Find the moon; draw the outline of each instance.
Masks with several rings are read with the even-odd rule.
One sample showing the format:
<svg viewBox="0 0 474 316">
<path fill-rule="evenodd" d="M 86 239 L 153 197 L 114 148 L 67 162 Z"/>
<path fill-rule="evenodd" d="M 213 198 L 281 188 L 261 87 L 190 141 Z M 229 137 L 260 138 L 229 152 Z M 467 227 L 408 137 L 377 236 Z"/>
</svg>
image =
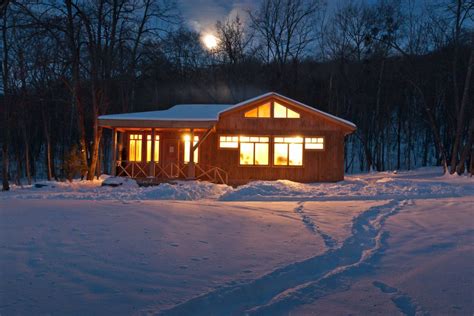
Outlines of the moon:
<svg viewBox="0 0 474 316">
<path fill-rule="evenodd" d="M 217 47 L 218 41 L 216 37 L 212 34 L 206 34 L 202 36 L 202 41 L 205 47 L 210 50 L 214 49 Z"/>
</svg>

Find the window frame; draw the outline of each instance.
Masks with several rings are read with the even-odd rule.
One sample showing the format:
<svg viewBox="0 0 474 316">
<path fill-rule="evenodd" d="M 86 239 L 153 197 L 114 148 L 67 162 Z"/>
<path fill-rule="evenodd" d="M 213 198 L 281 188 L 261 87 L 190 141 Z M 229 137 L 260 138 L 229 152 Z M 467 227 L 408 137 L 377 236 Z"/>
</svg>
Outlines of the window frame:
<svg viewBox="0 0 474 316">
<path fill-rule="evenodd" d="M 191 135 L 186 133 L 182 135 L 183 153 L 183 163 L 186 165 L 188 165 L 190 161 L 190 159 L 189 158 L 187 162 L 186 159 L 186 153 L 189 147 L 190 146 L 186 146 L 186 144 L 187 140 L 185 139 L 187 135 L 188 136 L 191 137 Z M 193 159 L 193 163 L 196 164 L 198 164 L 200 160 L 200 153 L 199 146 L 194 153 L 197 159 Z M 194 138 L 198 140 L 193 140 L 193 146 L 199 142 L 199 140 L 200 136 L 195 134 L 194 137 Z M 188 154 L 191 155 L 191 153 Z"/>
<path fill-rule="evenodd" d="M 146 141 L 145 139 L 146 145 L 146 157 L 145 162 L 150 163 L 152 162 L 151 157 L 151 153 L 150 154 L 150 160 L 148 160 L 149 150 L 151 151 L 152 145 L 152 134 L 146 134 Z M 159 134 L 155 134 L 155 151 L 157 151 L 158 155 L 157 160 L 154 160 L 155 164 L 156 163 L 160 162 L 160 156 L 161 152 L 160 143 L 160 136 Z M 150 137 L 150 139 L 147 138 Z M 154 157 L 154 152 L 153 155 Z"/>
<path fill-rule="evenodd" d="M 272 167 L 281 168 L 304 168 L 305 166 L 304 152 L 305 150 L 304 146 L 305 142 L 305 136 L 283 135 L 276 135 L 272 136 Z M 279 165 L 275 164 L 275 144 L 283 144 L 287 145 L 287 151 L 288 155 L 287 159 L 288 163 L 285 165 Z M 302 164 L 300 165 L 290 165 L 290 144 L 301 144 L 302 146 Z M 277 142 L 276 143 L 275 138 L 295 138 L 297 137 L 302 138 L 302 142 L 301 143 Z"/>
<path fill-rule="evenodd" d="M 300 112 L 293 109 L 287 104 L 283 102 L 272 100 L 272 101 L 261 103 L 257 105 L 252 105 L 254 106 L 250 109 L 243 112 L 243 117 L 246 119 L 290 119 L 292 120 L 297 119 L 301 119 L 301 114 Z M 258 114 L 259 113 L 258 108 L 266 103 L 270 103 L 270 116 L 268 117 L 259 117 Z M 277 103 L 282 106 L 286 108 L 286 117 L 275 117 L 274 114 L 275 103 Z M 245 114 L 253 110 L 257 110 L 257 116 L 255 117 L 249 117 L 245 116 Z M 299 115 L 299 117 L 288 117 L 288 112 L 289 110 L 293 111 Z"/>
<path fill-rule="evenodd" d="M 304 150 L 314 151 L 318 151 L 321 152 L 326 151 L 326 137 L 324 136 L 304 136 Z M 306 139 L 308 138 L 319 138 L 323 139 L 323 147 L 322 149 L 314 148 L 306 148 Z M 310 143 L 308 144 L 312 144 L 314 143 Z"/>
<path fill-rule="evenodd" d="M 267 135 L 239 135 L 238 138 L 239 136 L 238 145 L 239 143 L 238 150 L 239 154 L 238 159 L 239 167 L 271 167 L 271 165 L 270 161 L 272 156 L 271 153 L 272 153 L 271 148 L 271 136 Z M 252 142 L 251 143 L 250 138 L 248 142 L 242 142 L 244 143 L 253 145 L 253 164 L 241 164 L 240 156 L 241 150 L 241 145 L 242 143 L 240 139 L 242 137 L 247 137 L 252 138 L 250 137 L 268 138 L 268 142 Z M 255 144 L 258 144 L 256 143 L 264 144 L 268 144 L 268 160 L 267 164 L 255 164 L 255 156 L 256 148 Z"/>
<path fill-rule="evenodd" d="M 240 136 L 238 135 L 233 135 L 221 134 L 223 135 L 218 135 L 218 139 L 217 146 L 218 150 L 238 150 L 240 145 Z M 223 137 L 237 137 L 237 147 L 221 147 L 220 145 L 221 141 L 220 138 Z"/>
<path fill-rule="evenodd" d="M 136 133 L 130 132 L 132 133 L 128 133 L 128 161 L 131 162 L 135 162 L 139 163 L 143 162 L 143 133 Z M 133 161 L 131 158 L 131 143 L 133 140 L 135 144 L 134 147 L 135 148 L 134 153 L 135 158 Z M 136 145 L 139 141 L 140 145 L 140 150 L 138 151 L 140 154 L 140 160 L 135 159 L 137 155 Z M 131 138 L 135 136 L 139 137 L 137 138 Z"/>
</svg>

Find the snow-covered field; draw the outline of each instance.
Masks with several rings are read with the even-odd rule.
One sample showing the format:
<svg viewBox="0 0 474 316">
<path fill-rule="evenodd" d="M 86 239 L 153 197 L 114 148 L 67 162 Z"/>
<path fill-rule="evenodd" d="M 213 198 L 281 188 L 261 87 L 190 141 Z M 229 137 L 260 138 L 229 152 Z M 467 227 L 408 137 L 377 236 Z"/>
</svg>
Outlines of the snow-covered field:
<svg viewBox="0 0 474 316">
<path fill-rule="evenodd" d="M 126 314 L 215 315 L 231 314 L 354 315 L 473 315 L 474 306 L 474 178 L 439 176 L 440 169 L 426 168 L 409 172 L 372 174 L 349 176 L 341 183 L 301 184 L 285 181 L 260 181 L 236 188 L 208 183 L 182 182 L 139 189 L 132 181 L 115 188 L 101 186 L 102 180 L 92 182 L 56 183 L 40 182 L 43 186 L 13 187 L 11 191 L 0 193 L 0 315 L 75 314 Z"/>
</svg>

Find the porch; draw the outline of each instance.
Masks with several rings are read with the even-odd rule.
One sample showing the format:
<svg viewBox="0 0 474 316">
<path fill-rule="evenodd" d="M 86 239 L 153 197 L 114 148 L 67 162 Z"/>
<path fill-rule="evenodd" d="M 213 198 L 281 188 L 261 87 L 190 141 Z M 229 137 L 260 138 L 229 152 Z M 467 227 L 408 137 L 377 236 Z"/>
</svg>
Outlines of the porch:
<svg viewBox="0 0 474 316">
<path fill-rule="evenodd" d="M 135 178 L 145 183 L 166 182 L 172 180 L 198 180 L 221 184 L 228 184 L 228 173 L 220 167 L 198 163 L 194 163 L 194 177 L 190 175 L 190 168 L 192 168 L 189 163 L 177 162 L 170 162 L 165 165 L 159 162 L 149 162 L 127 161 L 123 160 L 121 161 L 116 161 L 115 168 L 115 175 L 117 176 Z"/>
<path fill-rule="evenodd" d="M 207 128 L 144 128 L 112 127 L 111 157 L 112 175 L 117 176 L 134 178 L 144 184 L 153 184 L 178 180 L 199 180 L 222 184 L 228 184 L 228 172 L 213 164 L 213 155 L 205 154 L 211 150 L 208 138 L 210 134 L 214 132 L 214 126 Z"/>
</svg>

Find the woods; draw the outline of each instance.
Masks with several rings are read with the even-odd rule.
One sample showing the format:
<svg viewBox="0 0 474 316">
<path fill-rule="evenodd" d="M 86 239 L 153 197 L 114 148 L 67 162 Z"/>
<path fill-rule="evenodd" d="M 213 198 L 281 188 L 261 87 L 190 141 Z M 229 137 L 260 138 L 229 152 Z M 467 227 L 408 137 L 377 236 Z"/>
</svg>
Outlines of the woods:
<svg viewBox="0 0 474 316">
<path fill-rule="evenodd" d="M 105 134 L 97 124 L 97 115 L 163 109 L 179 103 L 234 103 L 268 91 L 276 91 L 353 122 L 358 126 L 357 133 L 346 140 L 346 172 L 404 169 L 440 164 L 451 174 L 474 173 L 474 109 L 473 105 L 474 29 L 474 2 L 468 0 L 419 2 L 407 0 L 372 3 L 347 1 L 332 9 L 319 0 L 262 0 L 251 10 L 215 23 L 216 48 L 208 49 L 201 44 L 202 35 L 191 29 L 183 18 L 176 3 L 166 0 L 55 0 L 51 1 L 8 1 L 1 5 L 2 84 L 0 97 L 3 189 L 8 190 L 9 183 L 32 182 L 34 178 L 63 179 L 75 174 L 89 180 L 109 170 L 107 155 L 111 135 Z"/>
</svg>

